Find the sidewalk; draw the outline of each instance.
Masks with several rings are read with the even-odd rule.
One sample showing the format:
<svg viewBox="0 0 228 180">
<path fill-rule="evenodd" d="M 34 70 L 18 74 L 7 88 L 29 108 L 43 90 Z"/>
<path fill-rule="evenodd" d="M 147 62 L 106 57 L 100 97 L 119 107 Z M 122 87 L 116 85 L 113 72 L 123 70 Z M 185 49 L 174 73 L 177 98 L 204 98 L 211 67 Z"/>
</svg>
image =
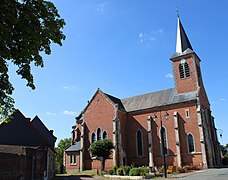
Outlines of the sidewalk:
<svg viewBox="0 0 228 180">
<path fill-rule="evenodd" d="M 177 174 L 172 176 L 173 177 L 169 177 L 166 179 L 174 179 L 183 178 L 187 176 L 190 176 L 196 174 L 205 172 L 209 170 L 210 169 L 207 169 L 203 170 L 199 170 L 190 172 Z"/>
</svg>

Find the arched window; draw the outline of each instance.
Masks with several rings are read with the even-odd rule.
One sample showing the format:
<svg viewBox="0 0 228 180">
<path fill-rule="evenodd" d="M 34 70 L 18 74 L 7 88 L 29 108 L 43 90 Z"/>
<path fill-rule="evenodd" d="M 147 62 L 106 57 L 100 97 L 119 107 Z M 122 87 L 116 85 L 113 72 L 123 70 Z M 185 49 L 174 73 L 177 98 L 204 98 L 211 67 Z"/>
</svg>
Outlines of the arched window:
<svg viewBox="0 0 228 180">
<path fill-rule="evenodd" d="M 91 141 L 92 143 L 96 141 L 96 136 L 94 132 L 93 132 L 91 137 Z"/>
<path fill-rule="evenodd" d="M 97 140 L 101 140 L 102 139 L 101 130 L 99 127 L 97 130 Z"/>
<path fill-rule="evenodd" d="M 187 137 L 188 145 L 188 149 L 190 153 L 193 152 L 195 152 L 194 139 L 192 134 L 188 134 Z"/>
<path fill-rule="evenodd" d="M 107 132 L 105 130 L 103 133 L 103 139 L 107 139 Z"/>
<path fill-rule="evenodd" d="M 180 77 L 181 79 L 185 78 L 190 77 L 190 71 L 189 64 L 186 62 L 179 64 L 179 71 Z"/>
<path fill-rule="evenodd" d="M 136 136 L 137 148 L 137 155 L 139 156 L 143 156 L 143 136 L 141 130 L 137 130 Z"/>
<path fill-rule="evenodd" d="M 164 144 L 164 153 L 167 154 L 168 150 L 167 152 L 168 147 L 167 149 L 168 145 L 167 147 L 167 137 L 166 130 L 163 126 L 161 129 L 161 139 L 162 137 L 161 141 L 161 143 L 163 138 Z M 161 145 L 162 153 L 163 155 L 163 150 Z"/>
</svg>

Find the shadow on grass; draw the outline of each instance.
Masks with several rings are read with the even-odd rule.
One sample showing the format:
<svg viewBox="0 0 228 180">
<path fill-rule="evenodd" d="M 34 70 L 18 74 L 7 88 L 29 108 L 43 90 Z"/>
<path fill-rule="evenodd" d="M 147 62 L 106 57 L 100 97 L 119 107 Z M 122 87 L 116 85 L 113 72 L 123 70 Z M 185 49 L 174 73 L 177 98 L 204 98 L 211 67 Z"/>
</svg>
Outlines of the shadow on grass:
<svg viewBox="0 0 228 180">
<path fill-rule="evenodd" d="M 71 178 L 75 177 L 75 178 L 79 179 L 83 177 L 84 178 L 93 178 L 95 177 L 91 175 L 79 174 L 75 175 L 71 174 L 67 175 L 69 174 L 60 174 L 56 175 L 53 179 L 52 177 L 52 180 L 63 180 L 65 178 Z"/>
</svg>

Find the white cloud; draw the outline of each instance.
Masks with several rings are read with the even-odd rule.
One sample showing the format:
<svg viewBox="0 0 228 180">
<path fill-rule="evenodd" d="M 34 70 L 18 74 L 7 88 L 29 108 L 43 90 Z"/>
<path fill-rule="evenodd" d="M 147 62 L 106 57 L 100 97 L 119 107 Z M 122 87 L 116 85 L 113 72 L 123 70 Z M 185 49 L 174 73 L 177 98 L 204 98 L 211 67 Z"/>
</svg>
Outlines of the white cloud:
<svg viewBox="0 0 228 180">
<path fill-rule="evenodd" d="M 168 74 L 167 73 L 165 77 L 168 78 L 174 78 L 173 74 L 169 73 Z"/>
<path fill-rule="evenodd" d="M 139 40 L 141 43 L 146 42 L 144 43 L 149 43 L 155 40 L 155 37 L 150 33 L 144 33 L 143 32 L 139 33 L 138 37 L 139 35 Z"/>
<path fill-rule="evenodd" d="M 109 3 L 110 2 L 106 1 L 105 2 L 98 4 L 97 8 L 95 9 L 100 12 L 104 12 L 107 7 Z"/>
<path fill-rule="evenodd" d="M 152 42 L 153 42 L 159 38 L 159 36 L 163 35 L 164 31 L 163 29 L 158 29 L 158 30 L 150 32 L 140 32 L 138 35 L 138 36 L 140 43 L 142 43 L 146 45 L 146 46 L 150 46 Z"/>
<path fill-rule="evenodd" d="M 56 113 L 51 112 L 47 112 L 44 114 L 52 116 L 56 116 Z"/>
<path fill-rule="evenodd" d="M 64 109 L 63 114 L 70 116 L 76 116 L 76 112 L 72 111 L 65 110 Z"/>
<path fill-rule="evenodd" d="M 224 98 L 219 99 L 222 101 L 226 101 L 226 99 Z"/>
<path fill-rule="evenodd" d="M 66 90 L 70 91 L 74 91 L 78 88 L 75 86 L 64 86 L 63 89 Z"/>
</svg>

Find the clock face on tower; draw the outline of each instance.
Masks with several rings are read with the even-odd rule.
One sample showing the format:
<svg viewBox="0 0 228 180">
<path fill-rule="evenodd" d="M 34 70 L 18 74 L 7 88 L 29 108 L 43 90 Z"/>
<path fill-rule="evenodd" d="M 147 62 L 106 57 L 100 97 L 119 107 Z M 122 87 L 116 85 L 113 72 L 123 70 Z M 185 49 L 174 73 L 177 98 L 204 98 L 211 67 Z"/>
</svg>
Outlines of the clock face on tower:
<svg viewBox="0 0 228 180">
<path fill-rule="evenodd" d="M 183 64 L 187 61 L 185 59 L 181 59 L 180 63 Z"/>
</svg>

